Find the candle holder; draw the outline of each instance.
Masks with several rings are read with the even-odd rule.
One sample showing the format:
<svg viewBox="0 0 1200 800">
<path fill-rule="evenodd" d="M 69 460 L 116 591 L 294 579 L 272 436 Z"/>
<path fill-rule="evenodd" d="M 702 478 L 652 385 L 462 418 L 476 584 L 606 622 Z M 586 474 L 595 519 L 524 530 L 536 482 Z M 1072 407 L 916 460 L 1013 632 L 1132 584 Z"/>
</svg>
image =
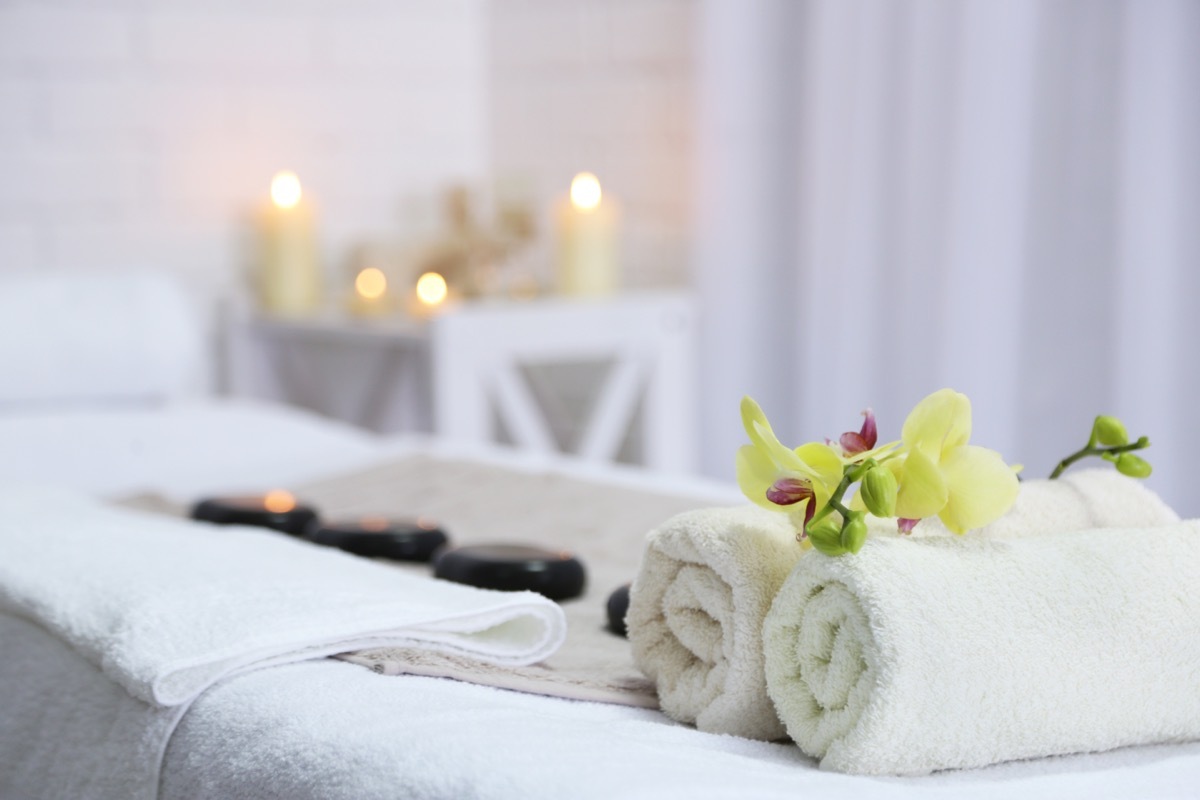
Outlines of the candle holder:
<svg viewBox="0 0 1200 800">
<path fill-rule="evenodd" d="M 442 527 L 429 519 L 399 520 L 382 517 L 365 517 L 360 519 L 323 523 L 312 527 L 306 537 L 314 543 L 337 548 L 355 555 L 413 562 L 429 562 L 437 551 L 448 544 L 449 539 Z"/>
<path fill-rule="evenodd" d="M 260 496 L 237 496 L 208 498 L 198 501 L 191 510 L 190 517 L 196 520 L 221 525 L 244 525 L 267 528 L 294 536 L 302 536 L 318 521 L 318 513 L 311 507 L 298 503 L 290 493 L 282 491 L 274 491 Z"/>
</svg>

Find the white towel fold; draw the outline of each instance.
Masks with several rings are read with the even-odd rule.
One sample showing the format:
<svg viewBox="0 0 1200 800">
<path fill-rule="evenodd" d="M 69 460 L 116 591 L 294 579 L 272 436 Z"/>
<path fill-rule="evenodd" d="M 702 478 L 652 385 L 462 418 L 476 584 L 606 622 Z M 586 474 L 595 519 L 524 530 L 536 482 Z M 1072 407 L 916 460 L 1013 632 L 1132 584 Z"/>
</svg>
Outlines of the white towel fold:
<svg viewBox="0 0 1200 800">
<path fill-rule="evenodd" d="M 148 708 L 170 711 L 166 734 L 188 703 L 216 681 L 241 671 L 371 647 L 419 647 L 463 654 L 492 663 L 520 665 L 537 662 L 557 650 L 565 635 L 565 620 L 560 607 L 537 594 L 492 592 L 412 575 L 272 532 L 246 528 L 212 526 L 108 508 L 88 500 L 56 492 L 6 490 L 0 494 L 0 612 L 31 621 L 57 637 Z M 104 725 L 102 712 L 69 731 L 82 749 L 95 745 L 96 726 Z M 106 741 L 116 764 L 137 743 L 117 737 Z M 128 796 L 153 796 L 144 779 Z"/>
<path fill-rule="evenodd" d="M 783 737 L 784 731 L 765 690 L 761 644 L 761 623 L 776 593 L 802 551 L 785 516 L 748 506 L 687 512 L 674 517 L 649 535 L 641 567 L 632 587 L 627 622 L 635 663 L 656 685 L 662 710 L 676 720 L 694 724 L 701 730 L 767 740 Z"/>
<path fill-rule="evenodd" d="M 1025 758 L 1200 738 L 1200 521 L 1155 528 L 1088 530 L 1009 539 L 980 537 L 872 538 L 858 555 L 831 559 L 818 553 L 803 559 L 784 584 L 763 625 L 767 687 L 791 738 L 826 769 L 865 774 L 917 774 Z"/>
</svg>

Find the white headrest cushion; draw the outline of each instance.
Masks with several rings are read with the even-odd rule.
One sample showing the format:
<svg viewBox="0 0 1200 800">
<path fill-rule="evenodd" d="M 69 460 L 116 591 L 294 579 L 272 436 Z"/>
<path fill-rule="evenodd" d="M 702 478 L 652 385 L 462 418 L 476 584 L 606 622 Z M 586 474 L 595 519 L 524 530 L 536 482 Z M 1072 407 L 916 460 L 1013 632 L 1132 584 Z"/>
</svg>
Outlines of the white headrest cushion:
<svg viewBox="0 0 1200 800">
<path fill-rule="evenodd" d="M 204 327 L 199 310 L 188 298 L 181 284 L 170 276 L 152 272 L 104 273 L 44 271 L 0 274 L 0 405 L 63 401 L 156 400 L 193 392 L 204 383 L 203 374 L 207 367 Z"/>
</svg>

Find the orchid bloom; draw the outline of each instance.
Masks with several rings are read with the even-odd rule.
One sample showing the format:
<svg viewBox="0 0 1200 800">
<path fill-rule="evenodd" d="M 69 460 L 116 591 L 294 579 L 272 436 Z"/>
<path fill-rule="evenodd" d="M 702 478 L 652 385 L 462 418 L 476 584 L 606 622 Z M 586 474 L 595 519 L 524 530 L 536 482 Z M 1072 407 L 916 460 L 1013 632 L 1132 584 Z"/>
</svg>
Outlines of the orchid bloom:
<svg viewBox="0 0 1200 800">
<path fill-rule="evenodd" d="M 942 389 L 923 399 L 908 416 L 901 431 L 905 455 L 886 463 L 897 475 L 899 483 L 895 514 L 907 523 L 908 530 L 920 519 L 937 515 L 950 531 L 959 533 L 988 524 L 1003 515 L 1016 499 L 1019 485 L 1015 474 L 996 451 L 968 444 L 971 431 L 971 406 L 967 396 L 949 389 Z"/>
<path fill-rule="evenodd" d="M 755 504 L 772 511 L 788 511 L 802 530 L 818 508 L 827 502 L 843 476 L 843 461 L 830 445 L 813 442 L 791 450 L 778 441 L 760 407 L 750 397 L 744 397 L 741 404 L 742 422 L 752 443 L 739 448 L 736 457 L 736 471 L 738 484 L 743 493 Z"/>
</svg>

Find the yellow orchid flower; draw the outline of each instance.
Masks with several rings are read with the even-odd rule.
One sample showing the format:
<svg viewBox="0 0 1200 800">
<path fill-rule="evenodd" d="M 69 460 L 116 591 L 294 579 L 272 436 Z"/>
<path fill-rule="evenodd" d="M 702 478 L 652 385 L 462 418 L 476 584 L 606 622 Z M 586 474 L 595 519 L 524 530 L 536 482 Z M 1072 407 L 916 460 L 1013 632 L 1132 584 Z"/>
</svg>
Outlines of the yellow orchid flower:
<svg viewBox="0 0 1200 800">
<path fill-rule="evenodd" d="M 768 510 L 789 512 L 798 526 L 802 528 L 820 506 L 824 505 L 842 479 L 844 462 L 830 445 L 812 442 L 791 450 L 779 442 L 761 408 L 750 397 L 744 397 L 741 404 L 742 421 L 752 444 L 740 447 L 736 455 L 736 473 L 739 487 L 752 502 Z"/>
<path fill-rule="evenodd" d="M 1015 474 L 996 451 L 968 444 L 971 431 L 971 406 L 967 396 L 949 389 L 942 389 L 923 399 L 910 413 L 903 426 L 901 438 L 906 455 L 886 462 L 900 482 L 894 513 L 911 528 L 914 521 L 937 514 L 949 530 L 959 533 L 988 524 L 1003 515 L 1016 499 L 1019 485 Z"/>
</svg>

